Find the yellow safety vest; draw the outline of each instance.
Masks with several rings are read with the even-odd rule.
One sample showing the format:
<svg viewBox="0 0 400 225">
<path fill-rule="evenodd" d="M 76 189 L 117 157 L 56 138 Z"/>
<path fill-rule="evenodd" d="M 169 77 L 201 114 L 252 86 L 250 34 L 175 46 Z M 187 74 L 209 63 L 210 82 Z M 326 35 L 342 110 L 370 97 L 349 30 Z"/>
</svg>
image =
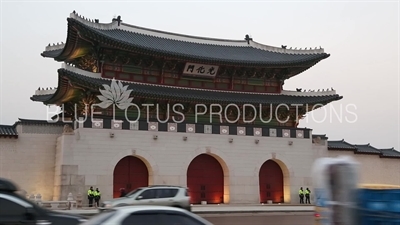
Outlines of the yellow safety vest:
<svg viewBox="0 0 400 225">
<path fill-rule="evenodd" d="M 94 191 L 88 190 L 87 194 L 88 194 L 89 197 L 94 197 L 95 193 Z"/>
</svg>

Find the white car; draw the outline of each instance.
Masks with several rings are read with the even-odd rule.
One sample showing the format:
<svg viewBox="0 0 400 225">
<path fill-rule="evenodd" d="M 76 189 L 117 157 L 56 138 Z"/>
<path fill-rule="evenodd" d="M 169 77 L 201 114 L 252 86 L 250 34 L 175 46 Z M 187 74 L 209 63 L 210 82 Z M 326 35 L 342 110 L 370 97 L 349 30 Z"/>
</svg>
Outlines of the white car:
<svg viewBox="0 0 400 225">
<path fill-rule="evenodd" d="M 163 185 L 154 185 L 147 187 L 142 187 L 130 192 L 126 196 L 119 198 L 114 199 L 107 201 L 105 201 L 100 205 L 99 210 L 101 211 L 112 208 L 117 207 L 132 205 L 152 205 L 167 206 L 171 206 L 184 209 L 191 211 L 190 197 L 188 193 L 188 189 L 184 187 L 177 186 Z"/>
<path fill-rule="evenodd" d="M 164 206 L 157 206 L 144 205 L 140 206 L 126 206 L 107 210 L 91 218 L 87 221 L 79 225 L 213 225 L 213 224 L 201 217 L 195 214 L 183 209 L 174 207 Z"/>
</svg>

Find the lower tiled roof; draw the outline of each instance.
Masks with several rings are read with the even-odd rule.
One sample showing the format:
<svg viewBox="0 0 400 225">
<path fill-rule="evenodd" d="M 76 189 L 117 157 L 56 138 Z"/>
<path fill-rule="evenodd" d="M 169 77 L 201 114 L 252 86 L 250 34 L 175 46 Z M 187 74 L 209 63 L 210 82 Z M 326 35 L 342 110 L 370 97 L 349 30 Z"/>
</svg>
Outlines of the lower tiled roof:
<svg viewBox="0 0 400 225">
<path fill-rule="evenodd" d="M 333 101 L 339 100 L 343 97 L 336 94 L 332 95 L 318 96 L 297 96 L 277 94 L 263 94 L 239 92 L 222 91 L 201 89 L 179 87 L 141 83 L 131 82 L 126 82 L 122 81 L 123 85 L 129 85 L 128 89 L 132 90 L 132 96 L 143 97 L 153 99 L 178 101 L 179 102 L 209 103 L 224 104 L 276 104 L 274 105 L 283 104 L 311 104 L 326 104 Z M 58 69 L 59 77 L 59 85 L 63 85 L 60 81 L 64 78 L 67 78 L 72 84 L 97 91 L 103 88 L 103 84 L 111 85 L 111 80 L 109 79 L 96 78 L 83 75 L 64 69 Z M 50 102 L 53 96 L 57 95 L 58 91 L 63 88 L 59 87 L 54 95 L 35 95 L 31 97 L 31 100 L 45 103 Z M 66 86 L 69 83 L 63 82 Z"/>
<path fill-rule="evenodd" d="M 379 149 L 379 150 L 382 154 L 381 158 L 382 157 L 391 157 L 400 158 L 400 152 L 395 150 L 396 149 L 392 148 L 390 149 Z"/>
<path fill-rule="evenodd" d="M 62 125 L 66 124 L 62 121 L 54 121 L 31 119 L 23 119 L 19 118 L 19 121 L 15 123 L 18 124 L 22 124 L 37 125 L 41 125 L 45 124 L 52 125 Z"/>
<path fill-rule="evenodd" d="M 16 122 L 12 125 L 0 125 L 0 137 L 18 137 L 18 133 L 16 128 L 18 124 L 27 125 L 52 125 L 61 126 L 65 124 L 63 121 L 49 121 L 45 120 L 27 119 L 23 119 L 19 118 L 17 122 Z"/>
<path fill-rule="evenodd" d="M 375 154 L 381 154 L 381 153 L 378 149 L 374 147 L 369 144 L 364 144 L 366 145 L 353 145 L 357 148 L 356 153 L 360 153 Z"/>
<path fill-rule="evenodd" d="M 353 153 L 364 154 L 373 154 L 378 155 L 382 158 L 400 158 L 400 152 L 394 149 L 395 148 L 387 149 L 378 149 L 374 147 L 369 144 L 359 145 L 354 145 L 347 142 L 343 140 L 338 140 L 340 141 L 328 141 L 328 150 L 350 150 L 355 152 Z"/>
<path fill-rule="evenodd" d="M 357 148 L 353 145 L 343 140 L 338 140 L 340 141 L 328 141 L 328 149 L 331 150 L 356 150 Z"/>
<path fill-rule="evenodd" d="M 17 130 L 16 132 L 16 127 L 13 125 L 0 125 L 0 136 L 7 137 L 17 137 L 18 135 Z"/>
</svg>

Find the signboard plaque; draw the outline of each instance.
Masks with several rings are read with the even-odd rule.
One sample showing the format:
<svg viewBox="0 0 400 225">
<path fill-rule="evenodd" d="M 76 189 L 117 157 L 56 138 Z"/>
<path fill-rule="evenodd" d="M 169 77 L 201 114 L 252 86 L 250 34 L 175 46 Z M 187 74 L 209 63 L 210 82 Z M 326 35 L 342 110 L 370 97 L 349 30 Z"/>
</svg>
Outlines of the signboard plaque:
<svg viewBox="0 0 400 225">
<path fill-rule="evenodd" d="M 196 76 L 209 77 L 214 78 L 216 75 L 218 71 L 218 66 L 212 65 L 205 65 L 203 64 L 189 63 L 190 62 L 186 63 L 183 73 L 185 75 L 192 76 Z"/>
</svg>

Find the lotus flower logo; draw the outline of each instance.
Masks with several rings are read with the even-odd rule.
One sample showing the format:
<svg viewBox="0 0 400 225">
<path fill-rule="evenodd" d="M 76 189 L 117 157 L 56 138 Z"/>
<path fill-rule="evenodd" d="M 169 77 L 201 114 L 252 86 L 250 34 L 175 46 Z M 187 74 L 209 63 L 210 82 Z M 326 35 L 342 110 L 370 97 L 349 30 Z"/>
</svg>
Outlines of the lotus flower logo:
<svg viewBox="0 0 400 225">
<path fill-rule="evenodd" d="M 119 109 L 124 110 L 125 110 L 130 107 L 128 106 L 134 105 L 130 102 L 132 102 L 133 98 L 129 98 L 130 94 L 133 90 L 127 90 L 129 85 L 125 86 L 124 87 L 120 81 L 117 82 L 115 79 L 113 79 L 110 86 L 106 84 L 103 84 L 104 90 L 99 89 L 99 90 L 102 95 L 97 96 L 101 103 L 97 104 L 100 107 L 104 109 L 107 108 L 111 105 L 116 105 Z"/>
</svg>

